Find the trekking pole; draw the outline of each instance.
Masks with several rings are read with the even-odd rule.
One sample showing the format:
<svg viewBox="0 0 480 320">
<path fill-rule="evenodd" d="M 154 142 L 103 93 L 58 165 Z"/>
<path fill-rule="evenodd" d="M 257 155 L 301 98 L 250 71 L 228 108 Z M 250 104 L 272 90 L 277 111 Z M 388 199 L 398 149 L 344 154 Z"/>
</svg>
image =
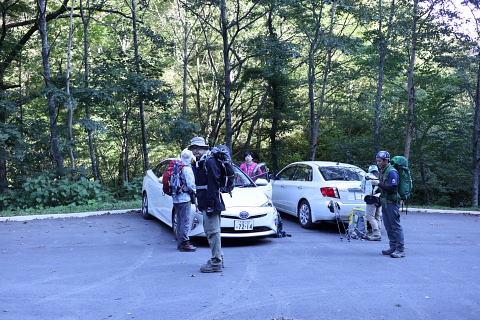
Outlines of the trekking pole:
<svg viewBox="0 0 480 320">
<path fill-rule="evenodd" d="M 401 202 L 402 208 L 401 206 L 401 210 L 402 212 L 405 204 L 405 213 L 407 216 L 408 212 L 408 205 L 405 200 L 402 200 Z"/>
<path fill-rule="evenodd" d="M 328 207 L 332 213 L 335 213 L 335 218 L 337 225 L 338 230 L 339 232 L 340 240 L 343 241 L 343 236 L 340 227 L 340 223 L 342 223 L 340 215 L 340 207 L 338 203 L 331 200 L 328 206 Z"/>
</svg>

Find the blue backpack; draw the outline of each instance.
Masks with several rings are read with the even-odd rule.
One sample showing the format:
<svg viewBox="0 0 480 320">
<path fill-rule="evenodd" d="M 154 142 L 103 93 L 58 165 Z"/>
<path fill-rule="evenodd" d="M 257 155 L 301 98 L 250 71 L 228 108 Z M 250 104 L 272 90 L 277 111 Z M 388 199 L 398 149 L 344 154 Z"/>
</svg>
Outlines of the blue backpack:
<svg viewBox="0 0 480 320">
<path fill-rule="evenodd" d="M 357 207 L 352 209 L 349 219 L 349 224 L 347 234 L 347 240 L 354 239 L 365 239 L 367 236 L 367 226 L 366 213 L 364 209 Z"/>
</svg>

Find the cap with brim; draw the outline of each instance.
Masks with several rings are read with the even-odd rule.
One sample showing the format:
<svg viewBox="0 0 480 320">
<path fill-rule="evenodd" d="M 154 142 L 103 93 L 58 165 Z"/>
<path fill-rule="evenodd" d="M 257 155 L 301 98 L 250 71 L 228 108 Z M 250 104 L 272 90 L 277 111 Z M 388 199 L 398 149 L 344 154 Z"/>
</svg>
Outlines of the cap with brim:
<svg viewBox="0 0 480 320">
<path fill-rule="evenodd" d="M 207 147 L 208 149 L 208 145 L 205 143 L 205 139 L 202 137 L 196 137 L 191 139 L 190 147 L 192 146 Z"/>
</svg>

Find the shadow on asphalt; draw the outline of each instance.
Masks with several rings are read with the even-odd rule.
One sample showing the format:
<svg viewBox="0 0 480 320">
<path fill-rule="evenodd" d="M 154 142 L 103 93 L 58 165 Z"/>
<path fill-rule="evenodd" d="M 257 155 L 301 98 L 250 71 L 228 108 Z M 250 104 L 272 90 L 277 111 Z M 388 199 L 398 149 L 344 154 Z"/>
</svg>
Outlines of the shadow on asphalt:
<svg viewBox="0 0 480 320">
<path fill-rule="evenodd" d="M 348 224 L 338 225 L 334 222 L 327 222 L 316 224 L 310 229 L 306 229 L 301 227 L 296 217 L 281 212 L 281 214 L 283 225 L 283 229 L 289 237 L 295 237 L 296 234 L 301 233 L 315 233 L 334 234 L 345 233 L 348 227 Z M 266 246 L 275 238 L 270 236 L 266 237 L 244 238 L 222 238 L 222 247 L 238 247 L 261 246 Z M 144 220 L 148 223 L 153 223 L 166 234 L 169 234 L 173 237 L 172 229 L 158 219 L 153 219 L 151 220 Z M 202 237 L 192 237 L 191 240 L 194 245 L 201 248 L 208 248 L 209 246 L 206 238 Z"/>
<path fill-rule="evenodd" d="M 318 231 L 326 233 L 339 233 L 339 227 L 341 231 L 344 232 L 348 229 L 348 224 L 343 223 L 343 224 L 338 225 L 337 223 L 332 221 L 333 222 L 324 222 L 317 224 L 316 224 L 310 229 L 306 229 L 302 228 L 303 231 L 304 230 Z M 301 228 L 301 227 L 298 221 L 298 218 L 288 214 L 282 213 L 281 212 L 282 221 L 285 223 L 287 221 L 291 222 L 295 224 L 300 228 Z M 290 232 L 286 230 L 284 230 L 288 233 Z"/>
</svg>

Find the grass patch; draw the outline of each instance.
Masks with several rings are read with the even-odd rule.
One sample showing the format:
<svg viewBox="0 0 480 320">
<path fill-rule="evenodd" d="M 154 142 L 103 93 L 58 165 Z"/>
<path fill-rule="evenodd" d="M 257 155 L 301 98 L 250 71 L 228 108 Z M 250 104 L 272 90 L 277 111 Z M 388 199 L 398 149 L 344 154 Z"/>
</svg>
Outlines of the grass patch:
<svg viewBox="0 0 480 320">
<path fill-rule="evenodd" d="M 453 207 L 437 206 L 433 205 L 427 206 L 417 205 L 409 204 L 408 207 L 423 209 L 429 209 L 448 210 L 455 210 L 474 211 L 480 211 L 480 207 Z"/>
<path fill-rule="evenodd" d="M 110 210 L 115 210 L 134 209 L 141 208 L 141 200 L 135 200 L 131 201 L 121 201 L 98 203 L 88 205 L 68 206 L 49 207 L 43 208 L 33 208 L 18 210 L 10 210 L 0 211 L 0 216 L 4 217 L 19 216 L 33 215 L 54 214 L 76 213 L 81 212 L 105 211 Z"/>
</svg>

